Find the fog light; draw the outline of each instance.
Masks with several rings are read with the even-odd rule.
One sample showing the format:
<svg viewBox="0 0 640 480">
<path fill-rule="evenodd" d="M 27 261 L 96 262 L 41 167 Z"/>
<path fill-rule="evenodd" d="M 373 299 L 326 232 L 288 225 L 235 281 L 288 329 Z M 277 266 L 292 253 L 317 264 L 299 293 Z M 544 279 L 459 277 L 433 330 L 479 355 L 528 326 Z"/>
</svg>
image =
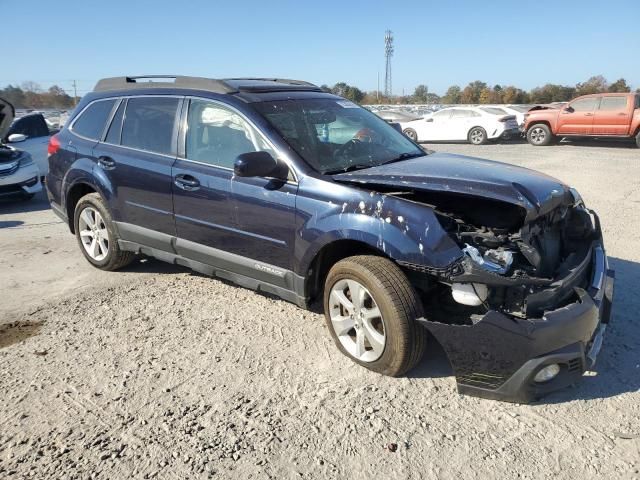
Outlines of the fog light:
<svg viewBox="0 0 640 480">
<path fill-rule="evenodd" d="M 545 367 L 538 372 L 535 376 L 534 381 L 538 383 L 542 383 L 550 381 L 558 375 L 560 371 L 560 366 L 557 364 L 552 364 Z"/>
</svg>

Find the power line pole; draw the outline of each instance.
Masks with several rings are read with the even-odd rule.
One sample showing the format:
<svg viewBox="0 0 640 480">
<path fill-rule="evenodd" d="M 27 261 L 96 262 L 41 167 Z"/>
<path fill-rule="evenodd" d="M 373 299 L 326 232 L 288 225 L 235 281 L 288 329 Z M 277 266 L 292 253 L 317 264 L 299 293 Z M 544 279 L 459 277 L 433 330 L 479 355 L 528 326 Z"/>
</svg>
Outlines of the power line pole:
<svg viewBox="0 0 640 480">
<path fill-rule="evenodd" d="M 77 87 L 76 80 L 74 80 L 73 79 L 72 84 L 74 91 L 74 105 L 77 105 Z"/>
</svg>

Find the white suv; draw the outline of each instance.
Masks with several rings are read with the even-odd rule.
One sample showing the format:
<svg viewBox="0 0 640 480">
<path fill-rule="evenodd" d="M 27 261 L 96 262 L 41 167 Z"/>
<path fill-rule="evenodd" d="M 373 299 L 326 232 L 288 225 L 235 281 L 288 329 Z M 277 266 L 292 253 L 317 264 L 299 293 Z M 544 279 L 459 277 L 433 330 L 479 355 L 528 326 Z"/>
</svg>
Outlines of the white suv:
<svg viewBox="0 0 640 480">
<path fill-rule="evenodd" d="M 40 172 L 32 157 L 29 153 L 4 144 L 2 140 L 9 129 L 15 116 L 15 111 L 13 106 L 7 101 L 0 99 L 0 198 L 10 196 L 21 196 L 27 198 L 33 197 L 36 193 L 42 190 L 42 185 L 40 179 Z"/>
</svg>

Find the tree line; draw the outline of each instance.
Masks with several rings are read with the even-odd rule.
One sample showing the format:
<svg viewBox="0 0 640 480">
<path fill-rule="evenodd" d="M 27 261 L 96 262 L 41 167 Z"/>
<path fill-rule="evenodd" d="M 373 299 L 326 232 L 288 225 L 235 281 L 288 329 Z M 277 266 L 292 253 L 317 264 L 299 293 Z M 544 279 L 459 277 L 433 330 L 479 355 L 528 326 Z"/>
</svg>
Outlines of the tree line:
<svg viewBox="0 0 640 480">
<path fill-rule="evenodd" d="M 22 109 L 40 109 L 47 108 L 68 109 L 72 108 L 80 98 L 75 99 L 66 93 L 64 89 L 56 85 L 52 86 L 48 90 L 43 90 L 37 83 L 31 82 L 26 82 L 19 86 L 10 85 L 0 90 L 0 97 L 10 102 L 15 108 Z"/>
<path fill-rule="evenodd" d="M 471 82 L 463 89 L 458 85 L 451 85 L 443 96 L 429 92 L 428 85 L 422 84 L 417 86 L 412 95 L 386 97 L 379 91 L 365 92 L 344 82 L 336 83 L 332 88 L 324 84 L 321 88 L 325 91 L 339 95 L 361 104 L 530 104 L 542 104 L 568 101 L 578 96 L 597 93 L 612 92 L 622 93 L 632 91 L 624 78 L 619 79 L 612 83 L 608 82 L 601 74 L 573 86 L 554 84 L 550 83 L 527 91 L 512 85 L 502 85 L 498 84 L 491 86 L 479 80 Z M 640 93 L 640 87 L 635 91 Z"/>
<path fill-rule="evenodd" d="M 572 86 L 549 84 L 526 91 L 512 85 L 490 85 L 478 80 L 471 82 L 463 89 L 458 85 L 451 85 L 444 95 L 440 96 L 429 91 L 428 86 L 424 84 L 419 84 L 411 95 L 388 97 L 377 91 L 366 92 L 345 82 L 338 82 L 332 87 L 322 85 L 322 89 L 361 104 L 503 104 L 526 104 L 530 103 L 541 104 L 568 101 L 580 95 L 608 92 L 630 92 L 631 88 L 623 77 L 610 84 L 602 75 L 590 77 L 587 81 Z M 44 90 L 35 82 L 26 82 L 19 86 L 9 85 L 0 91 L 0 96 L 13 104 L 15 108 L 28 109 L 54 108 L 63 109 L 70 109 L 80 100 L 67 94 L 64 89 L 56 85 Z M 640 93 L 640 88 L 635 91 Z"/>
</svg>

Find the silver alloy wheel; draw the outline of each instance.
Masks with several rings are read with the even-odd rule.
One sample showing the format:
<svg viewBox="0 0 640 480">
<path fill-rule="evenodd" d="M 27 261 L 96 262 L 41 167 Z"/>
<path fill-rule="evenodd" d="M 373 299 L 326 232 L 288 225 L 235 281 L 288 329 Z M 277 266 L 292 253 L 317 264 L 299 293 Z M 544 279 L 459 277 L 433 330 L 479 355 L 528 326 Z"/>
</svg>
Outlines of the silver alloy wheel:
<svg viewBox="0 0 640 480">
<path fill-rule="evenodd" d="M 545 130 L 540 127 L 535 127 L 531 132 L 530 137 L 532 142 L 538 144 L 543 143 L 546 137 L 546 133 Z"/>
<path fill-rule="evenodd" d="M 475 129 L 471 131 L 470 140 L 471 138 L 471 143 L 476 144 L 480 144 L 484 139 L 484 133 L 479 129 Z"/>
<path fill-rule="evenodd" d="M 417 133 L 413 130 L 409 129 L 404 132 L 406 136 L 412 140 L 412 141 L 417 142 Z"/>
<path fill-rule="evenodd" d="M 357 281 L 352 279 L 342 279 L 334 284 L 329 295 L 329 314 L 335 334 L 346 351 L 357 360 L 364 362 L 373 362 L 380 358 L 384 351 L 386 343 L 386 332 L 384 322 L 380 311 L 369 290 Z"/>
<path fill-rule="evenodd" d="M 108 253 L 109 245 L 109 234 L 104 221 L 100 213 L 95 209 L 91 207 L 85 207 L 79 215 L 78 225 L 79 233 L 84 249 L 91 258 L 97 261 L 101 261 L 105 259 Z"/>
</svg>

